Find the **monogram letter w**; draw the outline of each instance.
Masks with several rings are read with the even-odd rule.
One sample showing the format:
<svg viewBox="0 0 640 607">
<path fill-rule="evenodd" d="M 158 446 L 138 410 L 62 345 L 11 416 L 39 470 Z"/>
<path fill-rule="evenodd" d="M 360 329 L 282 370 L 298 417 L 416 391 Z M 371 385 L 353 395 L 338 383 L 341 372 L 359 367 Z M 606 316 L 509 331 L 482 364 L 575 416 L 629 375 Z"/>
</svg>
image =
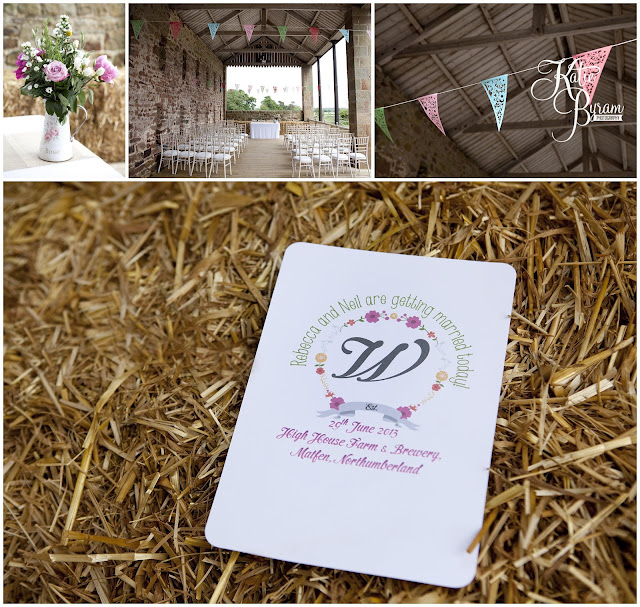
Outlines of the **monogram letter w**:
<svg viewBox="0 0 640 607">
<path fill-rule="evenodd" d="M 409 348 L 408 344 L 402 343 L 397 346 L 388 354 L 383 358 L 366 369 L 359 371 L 375 350 L 383 346 L 384 342 L 380 341 L 373 342 L 367 339 L 358 337 L 354 337 L 346 340 L 342 345 L 342 351 L 346 354 L 351 354 L 354 352 L 347 347 L 348 342 L 355 342 L 364 345 L 365 349 L 359 356 L 352 366 L 342 375 L 332 374 L 333 378 L 357 378 L 357 381 L 369 382 L 374 381 L 381 381 L 394 378 L 410 372 L 424 362 L 429 353 L 430 347 L 427 341 L 422 339 L 415 340 L 414 343 L 420 347 L 420 354 L 417 360 L 409 367 L 403 371 L 389 377 L 385 377 L 378 379 L 391 364 L 400 353 Z M 359 377 L 371 371 L 374 371 L 367 377 Z"/>
</svg>

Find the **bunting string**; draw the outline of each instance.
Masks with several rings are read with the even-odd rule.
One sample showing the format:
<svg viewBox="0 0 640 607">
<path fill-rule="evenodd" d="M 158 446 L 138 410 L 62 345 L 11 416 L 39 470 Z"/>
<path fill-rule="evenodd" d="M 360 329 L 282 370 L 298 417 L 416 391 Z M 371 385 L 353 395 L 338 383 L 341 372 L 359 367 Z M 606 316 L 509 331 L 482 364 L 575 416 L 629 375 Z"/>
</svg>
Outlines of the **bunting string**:
<svg viewBox="0 0 640 607">
<path fill-rule="evenodd" d="M 490 79 L 485 79 L 485 80 L 472 83 L 462 86 L 445 90 L 434 94 L 441 95 L 452 92 L 465 89 L 474 86 L 480 85 Z M 380 106 L 376 109 L 385 109 L 417 101 L 424 97 L 425 95 L 401 102 L 384 106 Z M 507 77 L 538 69 L 539 63 L 538 65 L 502 75 Z M 632 39 L 625 41 L 610 46 L 610 48 L 638 41 L 636 39 Z M 569 60 L 574 60 L 574 56 L 570 57 L 566 57 L 559 60 L 553 60 L 563 62 Z M 585 55 L 586 53 L 581 54 Z"/>
</svg>

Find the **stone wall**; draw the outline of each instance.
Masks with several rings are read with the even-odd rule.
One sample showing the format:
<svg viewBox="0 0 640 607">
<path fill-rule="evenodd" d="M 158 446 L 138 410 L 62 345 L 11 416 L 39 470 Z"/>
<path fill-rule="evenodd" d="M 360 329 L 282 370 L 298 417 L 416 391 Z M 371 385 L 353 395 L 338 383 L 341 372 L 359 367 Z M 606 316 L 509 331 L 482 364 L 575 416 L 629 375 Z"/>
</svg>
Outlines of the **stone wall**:
<svg viewBox="0 0 640 607">
<path fill-rule="evenodd" d="M 366 30 L 371 28 L 371 9 L 369 4 L 361 7 L 355 6 L 348 11 L 345 23 L 346 28 L 354 30 L 350 32 L 350 40 L 347 46 L 347 74 L 349 93 L 349 121 L 350 131 L 357 137 L 371 136 L 372 111 L 371 106 L 371 50 L 372 42 Z"/>
<path fill-rule="evenodd" d="M 302 110 L 277 110 L 272 111 L 260 110 L 247 111 L 237 110 L 227 110 L 226 115 L 226 120 L 233 120 L 249 122 L 259 120 L 264 120 L 272 122 L 275 116 L 280 116 L 280 121 L 298 121 L 302 120 Z"/>
<path fill-rule="evenodd" d="M 73 29 L 74 39 L 84 32 L 86 43 L 84 48 L 88 51 L 94 51 L 93 55 L 107 54 L 112 63 L 118 67 L 125 66 L 125 10 L 123 4 L 84 4 L 48 3 L 18 4 L 12 3 L 3 5 L 4 48 L 4 65 L 14 70 L 16 58 L 21 51 L 21 42 L 32 41 L 32 29 L 41 29 L 45 19 L 50 18 L 49 30 L 53 29 L 62 14 L 68 15 Z"/>
<path fill-rule="evenodd" d="M 410 178 L 441 177 L 484 177 L 489 175 L 483 171 L 459 149 L 453 140 L 443 135 L 426 115 L 419 104 L 415 102 L 385 110 L 385 116 L 393 142 L 393 144 L 379 127 L 375 126 L 375 147 L 376 177 Z M 376 67 L 376 89 L 375 108 L 405 101 L 407 97 L 380 68 Z"/>
<path fill-rule="evenodd" d="M 130 20 L 141 19 L 145 21 L 137 40 L 129 27 L 129 71 L 130 75 L 129 96 L 129 176 L 134 177 L 148 177 L 156 169 L 160 151 L 160 136 L 176 126 L 186 129 L 194 125 L 225 119 L 224 90 L 226 83 L 226 68 L 198 36 L 186 26 L 182 27 L 176 43 L 171 33 L 169 21 L 179 21 L 178 15 L 163 4 L 130 4 Z"/>
</svg>

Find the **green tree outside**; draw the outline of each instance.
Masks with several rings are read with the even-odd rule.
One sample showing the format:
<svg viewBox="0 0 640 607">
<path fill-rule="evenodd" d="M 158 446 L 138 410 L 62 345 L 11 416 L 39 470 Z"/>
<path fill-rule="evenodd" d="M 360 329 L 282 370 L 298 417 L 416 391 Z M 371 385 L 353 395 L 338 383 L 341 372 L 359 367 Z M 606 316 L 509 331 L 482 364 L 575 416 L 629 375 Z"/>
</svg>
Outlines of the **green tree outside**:
<svg viewBox="0 0 640 607">
<path fill-rule="evenodd" d="M 255 97 L 250 97 L 245 91 L 232 89 L 227 91 L 227 110 L 255 110 L 257 101 Z"/>
</svg>

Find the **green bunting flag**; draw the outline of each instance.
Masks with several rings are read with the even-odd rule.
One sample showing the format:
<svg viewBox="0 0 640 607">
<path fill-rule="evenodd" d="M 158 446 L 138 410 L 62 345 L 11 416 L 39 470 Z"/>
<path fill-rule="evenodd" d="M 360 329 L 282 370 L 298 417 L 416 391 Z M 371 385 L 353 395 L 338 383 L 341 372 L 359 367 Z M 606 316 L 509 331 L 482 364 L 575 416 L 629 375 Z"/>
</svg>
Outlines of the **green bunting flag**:
<svg viewBox="0 0 640 607">
<path fill-rule="evenodd" d="M 376 124 L 380 127 L 387 137 L 393 142 L 393 140 L 391 136 L 387 125 L 385 116 L 384 112 L 384 108 L 375 108 L 375 120 Z"/>
<path fill-rule="evenodd" d="M 287 30 L 287 26 L 277 26 L 277 28 L 279 32 L 282 43 L 283 42 L 285 41 Z"/>
<path fill-rule="evenodd" d="M 143 20 L 131 20 L 131 25 L 136 39 L 137 39 L 141 30 L 143 26 L 144 22 Z"/>
</svg>

